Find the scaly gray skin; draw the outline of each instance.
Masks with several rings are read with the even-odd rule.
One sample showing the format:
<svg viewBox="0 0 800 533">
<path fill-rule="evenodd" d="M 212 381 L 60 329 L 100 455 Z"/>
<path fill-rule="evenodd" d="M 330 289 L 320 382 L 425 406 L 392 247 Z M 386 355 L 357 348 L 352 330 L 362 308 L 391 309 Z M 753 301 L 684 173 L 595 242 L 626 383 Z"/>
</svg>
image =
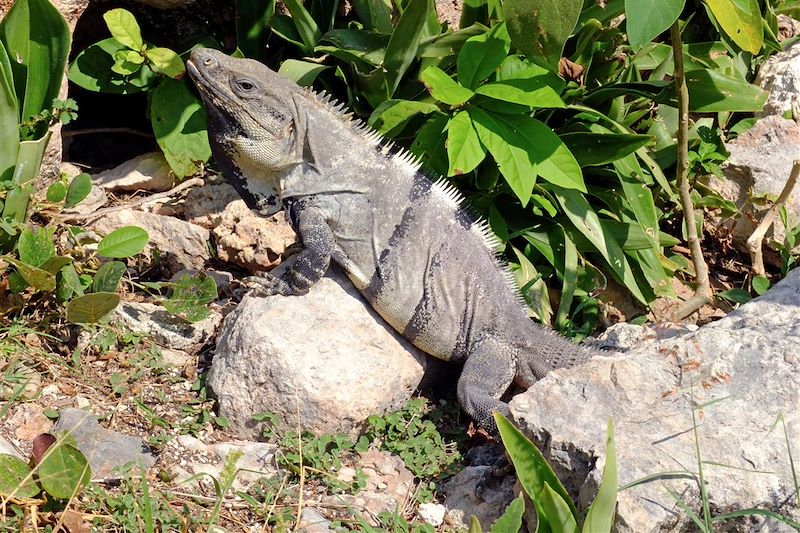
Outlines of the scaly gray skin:
<svg viewBox="0 0 800 533">
<path fill-rule="evenodd" d="M 497 243 L 484 222 L 477 221 L 462 208 L 460 195 L 443 181 L 433 182 L 421 172 L 413 158 L 351 118 L 326 98 L 301 87 L 258 62 L 247 59 L 235 59 L 211 49 L 193 50 L 187 68 L 200 92 L 208 117 L 208 129 L 214 158 L 250 208 L 267 214 L 284 206 L 305 247 L 281 279 L 268 276 L 260 279 L 260 294 L 294 295 L 304 293 L 325 274 L 332 260 L 339 264 L 369 303 L 394 328 L 420 349 L 440 359 L 465 362 L 458 384 L 458 398 L 464 410 L 483 428 L 496 433 L 492 412 L 508 413 L 508 406 L 498 399 L 514 382 L 526 388 L 555 368 L 576 365 L 599 353 L 579 347 L 531 321 L 524 310 L 516 286 L 507 269 L 496 260 L 493 246 Z"/>
</svg>

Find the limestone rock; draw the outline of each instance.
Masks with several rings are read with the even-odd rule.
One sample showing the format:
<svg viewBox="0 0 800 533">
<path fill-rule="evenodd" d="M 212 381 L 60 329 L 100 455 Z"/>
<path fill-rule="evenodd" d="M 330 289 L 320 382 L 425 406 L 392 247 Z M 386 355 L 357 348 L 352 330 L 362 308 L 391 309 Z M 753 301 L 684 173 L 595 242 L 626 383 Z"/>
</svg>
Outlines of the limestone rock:
<svg viewBox="0 0 800 533">
<path fill-rule="evenodd" d="M 222 320 L 221 315 L 213 309 L 210 316 L 204 320 L 193 324 L 171 314 L 162 307 L 157 305 L 144 302 L 121 302 L 114 312 L 117 319 L 128 326 L 131 330 L 144 333 L 150 336 L 154 342 L 166 348 L 194 353 L 202 347 L 214 334 Z"/>
<path fill-rule="evenodd" d="M 114 469 L 130 463 L 136 463 L 147 469 L 155 463 L 155 459 L 141 439 L 116 432 L 101 427 L 97 419 L 91 413 L 78 409 L 69 408 L 62 411 L 58 420 L 51 430 L 52 434 L 62 431 L 69 432 L 76 442 L 78 449 L 82 452 L 89 462 L 93 478 L 117 479 L 122 476 Z"/>
<path fill-rule="evenodd" d="M 325 533 L 333 531 L 331 522 L 324 517 L 319 511 L 311 507 L 304 507 L 301 512 L 299 526 L 296 533 Z"/>
<path fill-rule="evenodd" d="M 784 50 L 771 56 L 761 68 L 755 81 L 763 89 L 769 92 L 769 98 L 758 116 L 765 116 L 774 114 L 781 115 L 786 111 L 791 111 L 792 97 L 796 98 L 800 92 L 800 43 L 795 42 Z M 793 23 L 791 27 L 793 32 L 796 27 Z"/>
<path fill-rule="evenodd" d="M 732 201 L 744 211 L 742 216 L 738 217 L 732 232 L 734 243 L 741 251 L 746 251 L 745 243 L 770 206 L 754 206 L 750 200 L 754 196 L 768 194 L 775 198 L 780 194 L 789 176 L 794 160 L 800 158 L 800 126 L 793 121 L 773 114 L 760 120 L 749 130 L 726 145 L 731 157 L 722 165 L 726 180 L 710 177 L 709 186 L 725 198 Z M 796 188 L 786 205 L 791 225 L 796 225 L 800 220 L 800 189 Z M 785 234 L 783 226 L 778 219 L 766 236 L 782 242 Z M 765 259 L 775 263 L 775 253 L 771 257 L 765 253 Z"/>
<path fill-rule="evenodd" d="M 597 357 L 581 367 L 556 370 L 510 401 L 511 418 L 542 450 L 565 485 L 585 509 L 596 493 L 604 463 L 606 420 L 613 418 L 615 427 L 619 485 L 659 473 L 696 471 L 695 432 L 698 438 L 710 504 L 715 513 L 758 507 L 785 513 L 797 520 L 789 455 L 783 431 L 783 419 L 791 446 L 800 441 L 800 366 L 797 356 L 800 339 L 800 269 L 796 269 L 770 291 L 719 321 L 682 336 L 664 339 L 624 354 Z M 699 496 L 695 479 L 677 478 L 654 481 L 622 491 L 619 495 L 617 530 L 642 532 L 686 528 L 688 519 L 677 505 L 668 488 L 697 511 Z M 749 530 L 741 521 L 721 523 L 719 531 Z M 703 406 L 695 409 L 696 429 L 692 420 L 692 405 Z"/>
<path fill-rule="evenodd" d="M 426 356 L 385 325 L 338 270 L 334 268 L 304 296 L 257 298 L 246 296 L 235 310 L 227 316 L 217 341 L 217 348 L 206 382 L 219 401 L 219 413 L 244 433 L 258 435 L 256 424 L 251 419 L 253 414 L 266 411 L 279 415 L 289 428 L 296 425 L 319 434 L 341 432 L 354 433 L 368 416 L 397 410 L 407 401 L 422 378 Z"/>
<path fill-rule="evenodd" d="M 27 461 L 27 459 L 17 447 L 11 442 L 6 439 L 0 435 L 0 454 L 12 455 L 13 456 L 24 461 Z"/>
<path fill-rule="evenodd" d="M 134 192 L 140 190 L 155 192 L 160 192 L 168 190 L 174 186 L 174 176 L 163 154 L 159 152 L 153 152 L 140 155 L 113 168 L 102 172 L 93 177 L 94 184 L 109 192 Z"/>
<path fill-rule="evenodd" d="M 171 217 L 129 209 L 109 213 L 91 224 L 91 229 L 101 235 L 105 235 L 120 227 L 131 225 L 142 227 L 148 232 L 149 238 L 147 250 L 157 250 L 161 261 L 173 272 L 186 268 L 202 268 L 206 260 L 210 259 L 209 246 L 210 235 L 208 230 L 187 222 Z"/>
<path fill-rule="evenodd" d="M 515 478 L 513 474 L 499 478 L 492 475 L 492 466 L 487 465 L 467 466 L 455 475 L 443 486 L 442 491 L 446 496 L 445 505 L 446 509 L 445 522 L 451 526 L 461 528 L 468 528 L 473 515 L 477 518 L 484 531 L 488 531 L 490 526 L 500 517 L 515 496 Z M 479 485 L 486 483 L 480 490 Z"/>
</svg>

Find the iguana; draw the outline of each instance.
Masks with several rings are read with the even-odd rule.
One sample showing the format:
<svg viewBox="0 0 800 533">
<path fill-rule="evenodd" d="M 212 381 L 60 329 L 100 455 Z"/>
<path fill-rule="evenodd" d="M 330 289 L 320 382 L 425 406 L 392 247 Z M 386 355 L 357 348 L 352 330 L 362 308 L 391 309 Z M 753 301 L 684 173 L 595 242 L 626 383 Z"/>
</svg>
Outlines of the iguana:
<svg viewBox="0 0 800 533">
<path fill-rule="evenodd" d="M 341 266 L 365 299 L 399 333 L 423 351 L 443 360 L 464 362 L 456 391 L 460 404 L 479 426 L 495 434 L 492 412 L 508 413 L 508 406 L 499 399 L 514 382 L 526 388 L 555 368 L 577 365 L 599 352 L 580 347 L 530 320 L 510 271 L 496 257 L 497 240 L 484 222 L 475 218 L 463 207 L 461 195 L 443 179 L 434 182 L 423 173 L 414 157 L 356 120 L 326 96 L 301 87 L 255 60 L 233 58 L 211 48 L 193 50 L 187 67 L 204 103 L 212 152 L 218 165 L 251 209 L 266 214 L 285 207 L 290 222 L 302 240 L 303 248 L 293 266 L 280 278 L 263 275 L 256 290 L 261 295 L 301 295 L 323 277 L 332 260 Z"/>
</svg>

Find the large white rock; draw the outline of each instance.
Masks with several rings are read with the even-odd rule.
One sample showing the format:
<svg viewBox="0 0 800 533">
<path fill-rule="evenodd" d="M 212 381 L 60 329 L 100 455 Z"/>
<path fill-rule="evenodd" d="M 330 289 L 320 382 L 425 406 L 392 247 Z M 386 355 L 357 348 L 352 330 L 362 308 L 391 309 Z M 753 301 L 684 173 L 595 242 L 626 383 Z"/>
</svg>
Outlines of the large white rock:
<svg viewBox="0 0 800 533">
<path fill-rule="evenodd" d="M 319 433 L 355 432 L 368 416 L 397 410 L 409 399 L 422 378 L 427 357 L 383 323 L 341 273 L 333 267 L 329 274 L 302 296 L 258 298 L 246 296 L 232 313 L 226 317 L 218 339 L 216 352 L 206 381 L 219 401 L 219 412 L 244 433 L 257 436 L 258 429 L 251 415 L 261 412 L 277 413 L 289 428 L 299 427 Z"/>
<path fill-rule="evenodd" d="M 725 318 L 687 335 L 658 341 L 623 354 L 597 358 L 578 368 L 556 370 L 510 402 L 511 418 L 539 445 L 570 492 L 579 496 L 584 509 L 595 495 L 605 461 L 606 420 L 614 419 L 620 486 L 655 474 L 698 471 L 698 459 L 695 453 L 695 433 L 698 440 L 711 508 L 715 514 L 754 507 L 767 508 L 798 518 L 783 418 L 795 462 L 800 455 L 800 268 L 763 296 L 747 304 Z M 697 510 L 699 506 L 698 483 L 693 479 L 659 479 L 620 492 L 617 530 L 641 532 L 686 528 L 688 517 L 679 508 L 668 488 Z M 719 524 L 717 531 L 752 530 L 747 518 Z M 777 531 L 785 527 L 772 522 L 766 530 Z M 692 405 L 705 407 L 695 409 L 696 427 L 692 419 Z"/>
</svg>

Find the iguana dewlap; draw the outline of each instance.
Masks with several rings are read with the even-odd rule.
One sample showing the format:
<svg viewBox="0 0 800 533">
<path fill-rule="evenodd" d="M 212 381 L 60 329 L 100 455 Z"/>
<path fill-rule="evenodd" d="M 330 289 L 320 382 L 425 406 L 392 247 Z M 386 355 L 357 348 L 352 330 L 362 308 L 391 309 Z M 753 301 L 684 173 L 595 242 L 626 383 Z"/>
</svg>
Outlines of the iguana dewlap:
<svg viewBox="0 0 800 533">
<path fill-rule="evenodd" d="M 215 160 L 251 209 L 267 214 L 284 207 L 305 248 L 281 278 L 264 277 L 259 293 L 290 295 L 304 293 L 325 274 L 332 259 L 341 266 L 364 297 L 389 324 L 420 349 L 436 357 L 465 363 L 458 384 L 458 398 L 463 408 L 482 427 L 494 432 L 493 411 L 508 413 L 507 405 L 498 399 L 514 382 L 526 388 L 554 368 L 576 365 L 595 354 L 529 320 L 510 272 L 495 259 L 495 239 L 484 222 L 478 221 L 463 208 L 460 194 L 443 180 L 432 182 L 419 168 L 413 157 L 342 112 L 342 108 L 253 60 L 232 58 L 214 49 L 193 50 L 187 69 L 199 90 L 207 113 L 209 138 Z"/>
</svg>

